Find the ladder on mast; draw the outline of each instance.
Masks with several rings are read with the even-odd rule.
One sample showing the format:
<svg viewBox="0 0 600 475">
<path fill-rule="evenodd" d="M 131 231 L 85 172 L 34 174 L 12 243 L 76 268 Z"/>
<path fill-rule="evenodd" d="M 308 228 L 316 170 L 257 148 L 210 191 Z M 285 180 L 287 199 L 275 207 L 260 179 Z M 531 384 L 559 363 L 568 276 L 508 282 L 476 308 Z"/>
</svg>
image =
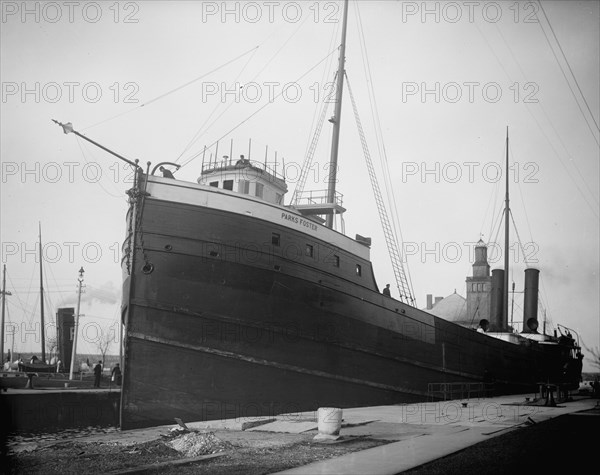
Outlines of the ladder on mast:
<svg viewBox="0 0 600 475">
<path fill-rule="evenodd" d="M 415 301 L 409 280 L 405 271 L 394 230 L 389 219 L 375 172 L 358 112 L 356 104 L 347 76 L 346 80 L 362 147 L 379 215 L 395 278 L 401 301 L 414 307 Z"/>
</svg>

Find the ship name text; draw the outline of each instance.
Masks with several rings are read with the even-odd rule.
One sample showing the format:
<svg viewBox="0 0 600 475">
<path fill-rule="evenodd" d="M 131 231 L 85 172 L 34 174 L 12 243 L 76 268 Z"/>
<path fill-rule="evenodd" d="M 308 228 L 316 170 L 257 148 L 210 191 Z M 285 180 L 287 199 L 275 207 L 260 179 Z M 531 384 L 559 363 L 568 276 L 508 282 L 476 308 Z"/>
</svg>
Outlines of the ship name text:
<svg viewBox="0 0 600 475">
<path fill-rule="evenodd" d="M 281 215 L 281 219 L 288 221 L 290 221 L 305 227 L 309 228 L 313 231 L 317 231 L 318 229 L 317 225 L 311 222 L 296 215 L 290 214 L 282 211 Z"/>
</svg>

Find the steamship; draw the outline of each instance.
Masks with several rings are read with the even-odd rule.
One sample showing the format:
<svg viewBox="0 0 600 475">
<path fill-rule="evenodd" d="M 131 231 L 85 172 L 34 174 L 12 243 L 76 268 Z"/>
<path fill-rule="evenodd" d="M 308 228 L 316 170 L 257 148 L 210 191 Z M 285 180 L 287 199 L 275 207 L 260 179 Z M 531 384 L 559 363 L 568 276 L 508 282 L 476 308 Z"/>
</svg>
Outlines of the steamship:
<svg viewBox="0 0 600 475">
<path fill-rule="evenodd" d="M 524 333 L 516 334 L 507 322 L 508 271 L 495 271 L 491 280 L 491 319 L 480 322 L 480 330 L 465 328 L 415 307 L 409 299 L 396 299 L 383 294 L 376 281 L 370 257 L 370 239 L 343 235 L 332 226 L 333 217 L 345 212 L 332 178 L 326 195 L 301 204 L 285 205 L 286 178 L 273 167 L 247 159 L 204 162 L 197 184 L 159 175 L 128 160 L 116 154 L 137 168 L 134 185 L 128 193 L 127 234 L 124 242 L 122 319 L 125 326 L 121 422 L 123 429 L 171 423 L 175 417 L 188 421 L 258 416 L 314 410 L 322 406 L 349 407 L 398 404 L 428 400 L 433 383 L 492 383 L 496 394 L 533 392 L 539 382 L 552 382 L 575 388 L 578 383 L 578 344 L 570 335 L 545 335 L 537 332 L 537 269 L 527 271 Z M 346 30 L 343 26 L 338 70 L 331 171 L 336 169 L 343 82 Z M 94 143 L 73 130 L 69 123 L 62 128 Z M 483 258 L 484 246 L 477 246 L 477 259 Z M 347 16 L 347 1 L 344 10 L 344 26 Z"/>
</svg>

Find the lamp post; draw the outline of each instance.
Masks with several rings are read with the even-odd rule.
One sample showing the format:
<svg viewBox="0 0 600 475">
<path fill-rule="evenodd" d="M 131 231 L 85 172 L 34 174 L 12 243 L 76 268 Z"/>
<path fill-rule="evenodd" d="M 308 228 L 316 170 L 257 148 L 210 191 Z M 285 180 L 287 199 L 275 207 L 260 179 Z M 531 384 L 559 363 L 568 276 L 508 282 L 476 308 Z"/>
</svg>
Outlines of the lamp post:
<svg viewBox="0 0 600 475">
<path fill-rule="evenodd" d="M 73 342 L 72 353 L 70 365 L 70 373 L 69 380 L 73 380 L 74 368 L 76 354 L 76 350 L 78 331 L 78 324 L 80 313 L 80 303 L 81 299 L 83 276 L 84 270 L 82 266 L 79 271 L 78 284 L 78 296 L 77 309 L 75 319 Z"/>
</svg>

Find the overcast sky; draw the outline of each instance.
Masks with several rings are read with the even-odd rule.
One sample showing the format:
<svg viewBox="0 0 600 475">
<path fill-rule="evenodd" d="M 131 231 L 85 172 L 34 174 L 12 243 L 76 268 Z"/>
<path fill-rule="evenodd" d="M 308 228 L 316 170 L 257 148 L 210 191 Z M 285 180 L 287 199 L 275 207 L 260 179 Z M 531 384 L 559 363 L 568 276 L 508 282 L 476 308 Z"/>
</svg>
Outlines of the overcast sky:
<svg viewBox="0 0 600 475">
<path fill-rule="evenodd" d="M 121 296 L 120 246 L 125 233 L 126 191 L 131 185 L 129 169 L 115 158 L 71 135 L 66 136 L 50 119 L 73 123 L 75 129 L 126 157 L 154 163 L 173 160 L 184 165 L 175 177 L 196 182 L 202 163 L 202 149 L 219 141 L 218 156 L 242 153 L 262 162 L 268 145 L 269 160 L 285 161 L 291 198 L 320 106 L 335 72 L 340 32 L 341 3 L 337 2 L 33 2 L 2 2 L 1 36 L 1 156 L 2 162 L 1 221 L 2 263 L 7 264 L 9 318 L 19 326 L 14 350 L 26 352 L 38 349 L 27 327 L 40 318 L 35 248 L 41 221 L 45 253 L 47 314 L 76 301 L 77 270 L 85 268 L 82 352 L 93 352 L 92 341 L 98 329 L 116 328 Z M 444 297 L 456 291 L 465 297 L 465 277 L 471 274 L 473 244 L 482 236 L 487 243 L 503 239 L 497 218 L 502 209 L 506 126 L 510 127 L 511 207 L 524 252 L 520 249 L 514 229 L 511 235 L 511 278 L 522 291 L 525 259 L 541 270 L 541 300 L 548 320 L 575 329 L 587 346 L 598 347 L 600 338 L 599 279 L 599 2 L 542 2 L 543 12 L 537 2 L 403 2 L 390 0 L 350 2 L 346 68 L 379 177 L 383 181 L 367 79 L 372 83 L 411 279 L 419 307 L 424 307 L 426 293 Z M 373 237 L 372 258 L 379 286 L 394 282 L 349 99 L 345 94 L 338 178 L 344 198 L 346 233 Z M 326 189 L 331 124 L 325 123 L 306 189 Z M 521 303 L 516 295 L 514 321 L 522 321 Z M 361 48 L 360 31 L 364 34 L 368 68 Z M 503 266 L 500 254 L 491 267 Z"/>
</svg>

